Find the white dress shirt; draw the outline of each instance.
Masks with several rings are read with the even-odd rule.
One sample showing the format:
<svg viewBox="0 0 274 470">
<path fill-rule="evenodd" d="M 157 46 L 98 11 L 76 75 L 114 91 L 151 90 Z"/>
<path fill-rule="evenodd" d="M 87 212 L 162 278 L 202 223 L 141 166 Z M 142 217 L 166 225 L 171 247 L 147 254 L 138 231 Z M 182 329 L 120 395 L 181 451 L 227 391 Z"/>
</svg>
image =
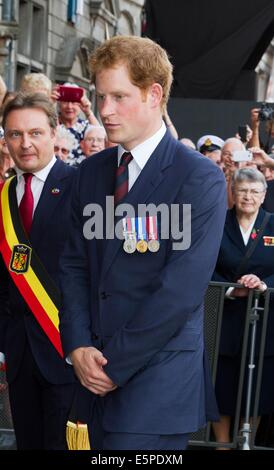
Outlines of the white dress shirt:
<svg viewBox="0 0 274 470">
<path fill-rule="evenodd" d="M 244 231 L 240 224 L 239 226 L 242 236 L 245 246 L 247 245 L 254 225 L 257 215 L 252 222 L 247 230 L 248 231 Z"/>
<path fill-rule="evenodd" d="M 46 180 L 50 171 L 57 160 L 55 156 L 53 156 L 49 163 L 42 169 L 32 174 L 34 175 L 31 182 L 31 189 L 33 194 L 34 200 L 34 212 L 36 208 L 44 186 Z M 23 175 L 24 171 L 16 167 L 15 168 L 17 176 L 17 183 L 16 190 L 18 206 L 19 206 L 24 193 L 25 187 L 25 181 Z"/>
<path fill-rule="evenodd" d="M 45 167 L 39 171 L 35 172 L 31 182 L 31 189 L 33 194 L 34 200 L 34 212 L 36 208 L 44 186 L 46 180 L 51 169 L 57 160 L 55 156 L 53 156 L 49 163 Z M 22 176 L 25 172 L 20 169 L 16 167 L 15 168 L 17 176 L 17 182 L 16 191 L 18 206 L 19 206 L 24 193 L 25 185 L 25 181 L 23 176 Z M 0 351 L 0 363 L 5 362 L 5 358 L 4 354 Z"/>
<path fill-rule="evenodd" d="M 166 131 L 166 127 L 163 121 L 160 129 L 152 136 L 143 142 L 133 149 L 131 151 L 133 158 L 128 166 L 129 178 L 128 186 L 128 190 L 130 190 L 140 174 L 150 157 L 162 139 Z M 129 152 L 120 145 L 118 147 L 118 166 L 119 166 L 121 158 L 124 152 Z"/>
</svg>

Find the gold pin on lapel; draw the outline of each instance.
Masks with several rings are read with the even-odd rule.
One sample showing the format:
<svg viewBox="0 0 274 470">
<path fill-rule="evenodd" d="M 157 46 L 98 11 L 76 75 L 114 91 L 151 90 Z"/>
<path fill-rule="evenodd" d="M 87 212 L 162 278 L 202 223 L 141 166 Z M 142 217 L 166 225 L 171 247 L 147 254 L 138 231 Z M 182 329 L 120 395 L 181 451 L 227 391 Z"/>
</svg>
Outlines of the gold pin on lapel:
<svg viewBox="0 0 274 470">
<path fill-rule="evenodd" d="M 60 189 L 58 188 L 53 188 L 51 191 L 52 194 L 55 195 L 59 194 L 60 193 Z"/>
</svg>

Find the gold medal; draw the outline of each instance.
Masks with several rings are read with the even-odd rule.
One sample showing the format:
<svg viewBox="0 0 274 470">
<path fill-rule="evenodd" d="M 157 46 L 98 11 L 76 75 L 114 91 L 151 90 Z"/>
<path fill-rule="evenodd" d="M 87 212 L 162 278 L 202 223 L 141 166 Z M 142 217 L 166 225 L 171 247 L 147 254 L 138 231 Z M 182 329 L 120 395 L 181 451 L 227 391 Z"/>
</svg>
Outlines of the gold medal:
<svg viewBox="0 0 274 470">
<path fill-rule="evenodd" d="M 131 254 L 135 252 L 136 248 L 136 240 L 134 239 L 126 239 L 123 244 L 123 248 L 126 253 Z"/>
<path fill-rule="evenodd" d="M 148 247 L 149 251 L 154 253 L 155 252 L 159 251 L 160 245 L 159 241 L 155 239 L 150 239 L 148 243 Z"/>
<path fill-rule="evenodd" d="M 145 253 L 147 251 L 148 247 L 148 245 L 146 241 L 142 239 L 138 241 L 136 246 L 137 250 L 141 253 Z"/>
</svg>

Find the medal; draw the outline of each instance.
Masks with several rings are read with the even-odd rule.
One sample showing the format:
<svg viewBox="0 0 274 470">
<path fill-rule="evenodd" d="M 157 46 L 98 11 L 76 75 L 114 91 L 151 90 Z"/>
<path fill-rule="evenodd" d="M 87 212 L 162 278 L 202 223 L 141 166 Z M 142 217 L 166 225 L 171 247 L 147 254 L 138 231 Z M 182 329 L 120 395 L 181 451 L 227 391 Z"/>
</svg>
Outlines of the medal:
<svg viewBox="0 0 274 470">
<path fill-rule="evenodd" d="M 132 222 L 131 218 L 124 218 L 123 221 L 123 232 L 125 240 L 123 244 L 123 248 L 126 253 L 131 254 L 135 252 L 136 248 L 136 239 L 135 224 L 134 227 L 134 231 L 132 227 Z M 134 219 L 133 217 L 133 221 L 134 223 Z"/>
<path fill-rule="evenodd" d="M 137 237 L 138 239 L 136 247 L 137 249 L 140 253 L 144 253 L 147 251 L 148 247 L 147 240 L 146 242 L 147 237 L 146 226 L 146 218 L 144 217 L 138 217 L 137 220 L 138 225 L 137 232 Z"/>
<path fill-rule="evenodd" d="M 149 251 L 154 253 L 160 250 L 160 244 L 158 238 L 157 218 L 156 216 L 149 216 L 148 219 L 148 230 L 149 236 L 148 247 Z"/>
<path fill-rule="evenodd" d="M 145 253 L 147 251 L 148 247 L 148 245 L 146 241 L 144 240 L 139 240 L 137 243 L 136 247 L 139 252 L 141 253 Z"/>
<path fill-rule="evenodd" d="M 123 244 L 123 248 L 126 253 L 131 254 L 135 252 L 136 248 L 136 240 L 132 239 L 126 239 Z"/>
<path fill-rule="evenodd" d="M 158 251 L 160 247 L 160 244 L 158 240 L 150 239 L 152 240 L 149 240 L 148 244 L 148 248 L 150 252 L 154 252 L 153 253 Z"/>
</svg>

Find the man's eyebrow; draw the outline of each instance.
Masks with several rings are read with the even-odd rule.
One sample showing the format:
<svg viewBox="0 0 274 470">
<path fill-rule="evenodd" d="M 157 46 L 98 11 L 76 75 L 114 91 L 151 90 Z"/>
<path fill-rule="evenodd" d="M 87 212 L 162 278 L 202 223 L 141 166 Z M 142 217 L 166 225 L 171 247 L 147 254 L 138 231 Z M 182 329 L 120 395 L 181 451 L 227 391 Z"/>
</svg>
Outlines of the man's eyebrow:
<svg viewBox="0 0 274 470">
<path fill-rule="evenodd" d="M 23 129 L 25 130 L 22 129 L 22 130 L 15 128 L 9 128 L 5 131 L 8 132 L 13 132 L 15 131 L 20 133 L 21 132 L 31 132 L 37 130 L 43 130 L 43 128 L 41 127 L 34 127 L 36 128 L 32 128 L 27 130 Z"/>
</svg>

